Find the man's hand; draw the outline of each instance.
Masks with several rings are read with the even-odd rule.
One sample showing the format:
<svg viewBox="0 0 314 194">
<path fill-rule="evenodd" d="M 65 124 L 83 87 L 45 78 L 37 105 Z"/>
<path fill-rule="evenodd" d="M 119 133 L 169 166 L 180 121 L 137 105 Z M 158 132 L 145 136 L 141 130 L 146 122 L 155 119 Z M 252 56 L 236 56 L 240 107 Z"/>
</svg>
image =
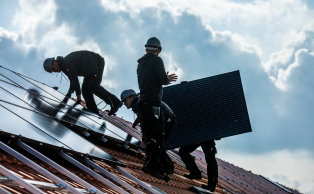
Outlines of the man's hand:
<svg viewBox="0 0 314 194">
<path fill-rule="evenodd" d="M 170 82 L 173 82 L 177 80 L 178 78 L 179 77 L 175 74 L 172 74 L 168 75 L 169 72 L 167 70 L 167 76 L 169 80 L 169 85 L 170 84 L 172 84 Z"/>
<path fill-rule="evenodd" d="M 146 149 L 146 145 L 144 141 L 142 141 L 141 144 L 142 148 Z"/>
<path fill-rule="evenodd" d="M 80 104 L 82 100 L 81 97 L 81 95 L 78 95 L 76 101 L 75 105 L 76 104 Z"/>
<path fill-rule="evenodd" d="M 132 127 L 132 128 L 136 128 L 136 127 L 133 122 Z"/>
</svg>

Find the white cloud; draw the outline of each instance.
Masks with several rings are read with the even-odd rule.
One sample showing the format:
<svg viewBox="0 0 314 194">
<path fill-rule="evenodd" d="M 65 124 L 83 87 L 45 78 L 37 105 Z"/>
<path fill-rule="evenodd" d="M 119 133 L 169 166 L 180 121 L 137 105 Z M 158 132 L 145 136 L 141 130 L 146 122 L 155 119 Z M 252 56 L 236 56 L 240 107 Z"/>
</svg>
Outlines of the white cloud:
<svg viewBox="0 0 314 194">
<path fill-rule="evenodd" d="M 42 32 L 48 32 L 54 30 L 55 16 L 55 12 L 57 8 L 53 0 L 42 1 L 38 0 L 20 0 L 19 3 L 21 8 L 20 12 L 16 12 L 15 18 L 13 24 L 19 28 L 19 32 L 22 37 L 27 44 L 38 44 L 41 39 L 41 35 L 45 33 Z"/>
<path fill-rule="evenodd" d="M 180 1 L 172 0 L 164 0 L 151 2 L 143 1 L 122 0 L 118 1 L 102 0 L 102 4 L 105 9 L 116 13 L 121 12 L 125 12 L 129 14 L 134 18 L 141 20 L 139 16 L 144 10 L 150 10 L 150 15 L 158 18 L 161 10 L 172 14 L 174 20 L 184 13 L 199 17 L 204 25 L 209 25 L 243 35 L 248 43 L 257 45 L 268 50 L 265 54 L 269 54 L 281 48 L 286 42 L 290 40 L 292 34 L 305 28 L 314 29 L 314 12 L 307 7 L 303 0 L 270 0 L 266 1 L 258 0 L 248 3 L 237 3 L 232 1 L 222 0 L 214 0 L 210 1 L 202 0 L 192 2 L 185 0 Z"/>
<path fill-rule="evenodd" d="M 271 59 L 263 65 L 264 69 L 269 75 L 271 79 L 278 88 L 285 91 L 292 88 L 291 87 L 289 80 L 293 76 L 293 72 L 304 63 L 309 63 L 309 61 L 304 60 L 305 55 L 309 55 L 308 60 L 314 60 L 309 56 L 313 56 L 314 46 L 314 40 L 313 42 L 314 35 L 314 31 L 310 31 L 306 30 L 308 31 L 303 31 L 296 36 L 294 40 L 290 41 L 285 48 L 278 52 L 271 55 Z M 299 85 L 293 85 L 297 87 Z M 302 84 L 307 84 L 305 83 L 299 83 Z M 312 68 L 309 66 L 310 70 Z M 307 71 L 309 70 L 304 70 Z"/>
<path fill-rule="evenodd" d="M 9 30 L 6 30 L 0 26 L 0 37 L 5 38 L 11 39 L 12 41 L 16 41 L 18 36 L 17 35 L 16 33 L 8 31 Z"/>
</svg>

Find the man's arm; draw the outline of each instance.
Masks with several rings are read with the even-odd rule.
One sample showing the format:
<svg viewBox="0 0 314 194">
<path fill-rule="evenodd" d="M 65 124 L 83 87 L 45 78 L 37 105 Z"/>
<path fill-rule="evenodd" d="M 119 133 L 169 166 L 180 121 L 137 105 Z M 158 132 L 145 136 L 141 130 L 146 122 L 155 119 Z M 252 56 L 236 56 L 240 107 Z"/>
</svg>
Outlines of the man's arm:
<svg viewBox="0 0 314 194">
<path fill-rule="evenodd" d="M 162 59 L 160 57 L 156 57 L 154 60 L 154 65 L 156 72 L 159 82 L 163 85 L 167 85 L 171 82 L 170 81 L 167 76 L 164 66 Z"/>
<path fill-rule="evenodd" d="M 132 125 L 133 129 L 134 128 L 140 123 L 140 119 L 137 115 L 137 117 Z"/>
<path fill-rule="evenodd" d="M 155 60 L 155 65 L 157 76 L 159 80 L 159 81 L 162 85 L 166 85 L 171 84 L 169 83 L 177 80 L 177 75 L 173 74 L 168 75 L 168 71 L 166 74 L 163 62 L 161 58 L 157 57 Z"/>
<path fill-rule="evenodd" d="M 67 63 L 66 65 L 66 69 L 68 76 L 68 77 L 70 81 L 70 85 L 69 92 L 74 91 L 76 92 L 76 96 L 79 98 L 80 98 L 81 92 L 80 85 L 76 71 L 75 67 L 73 63 Z"/>
</svg>

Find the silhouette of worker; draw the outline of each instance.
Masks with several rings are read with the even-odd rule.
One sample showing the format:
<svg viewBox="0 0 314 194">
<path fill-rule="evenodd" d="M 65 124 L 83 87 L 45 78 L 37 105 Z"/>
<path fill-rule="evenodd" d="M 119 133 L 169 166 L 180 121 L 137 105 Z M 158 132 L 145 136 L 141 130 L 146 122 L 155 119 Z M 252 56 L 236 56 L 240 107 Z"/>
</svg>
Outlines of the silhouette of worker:
<svg viewBox="0 0 314 194">
<path fill-rule="evenodd" d="M 134 129 L 140 122 L 138 103 L 138 101 L 139 97 L 135 91 L 131 89 L 126 89 L 128 90 L 124 90 L 121 94 L 121 100 L 128 109 L 132 108 L 132 110 L 137 116 L 137 117 L 132 125 Z M 161 108 L 164 116 L 165 122 L 165 139 L 163 140 L 166 140 L 170 134 L 171 129 L 174 125 L 176 123 L 174 114 L 167 104 L 162 101 L 161 104 Z M 160 157 L 161 163 L 158 169 L 160 172 L 160 174 L 166 173 L 167 174 L 173 174 L 174 168 L 174 167 L 173 163 L 170 158 L 167 154 L 165 150 L 162 149 L 161 152 Z M 167 181 L 167 177 L 165 178 L 163 179 Z"/>
<path fill-rule="evenodd" d="M 141 128 L 146 146 L 146 151 L 148 158 L 148 160 L 143 167 L 143 171 L 150 174 L 155 177 L 160 179 L 164 179 L 164 176 L 158 172 L 158 168 L 160 161 L 160 154 L 162 149 L 164 138 L 164 118 L 161 107 L 162 89 L 162 85 L 167 85 L 171 82 L 177 80 L 177 76 L 174 74 L 168 75 L 165 70 L 163 60 L 158 56 L 162 49 L 160 41 L 155 37 L 153 37 L 148 39 L 145 45 L 146 50 L 146 54 L 139 59 L 138 60 L 137 73 L 139 89 L 140 89 L 140 97 L 138 101 L 138 104 L 141 121 Z"/>
<path fill-rule="evenodd" d="M 203 142 L 201 143 L 184 146 L 179 149 L 179 154 L 183 162 L 185 163 L 186 167 L 190 172 L 190 174 L 184 174 L 185 177 L 189 179 L 202 179 L 201 172 L 197 166 L 194 159 L 190 154 L 192 152 L 200 146 L 201 146 L 205 155 L 205 159 L 207 164 L 208 185 L 202 184 L 202 188 L 206 189 L 214 193 L 216 185 L 218 181 L 218 169 L 217 162 L 215 156 L 217 152 L 214 140 L 210 140 L 210 141 Z"/>
<path fill-rule="evenodd" d="M 87 108 L 99 115 L 99 111 L 95 102 L 93 95 L 94 94 L 111 106 L 111 108 L 108 114 L 109 115 L 115 114 L 122 105 L 119 99 L 114 95 L 109 92 L 101 86 L 100 86 L 105 65 L 104 58 L 98 54 L 90 51 L 77 51 L 71 53 L 64 57 L 58 56 L 57 59 L 53 58 L 48 58 L 44 61 L 43 66 L 46 71 L 50 73 L 55 72 L 62 72 L 67 75 L 70 81 L 70 86 L 68 92 L 66 96 L 70 97 L 73 92 L 76 91 L 77 101 L 78 105 L 81 101 L 81 91 L 78 76 L 83 76 L 84 78 L 82 86 L 82 94 L 85 100 Z"/>
</svg>

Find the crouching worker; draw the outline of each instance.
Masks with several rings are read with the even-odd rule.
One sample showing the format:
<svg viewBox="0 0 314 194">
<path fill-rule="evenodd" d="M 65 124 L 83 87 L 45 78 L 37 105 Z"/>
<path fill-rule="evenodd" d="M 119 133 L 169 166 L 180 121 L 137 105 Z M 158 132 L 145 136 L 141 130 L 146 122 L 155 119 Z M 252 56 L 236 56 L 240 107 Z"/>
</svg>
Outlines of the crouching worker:
<svg viewBox="0 0 314 194">
<path fill-rule="evenodd" d="M 99 111 L 95 102 L 93 95 L 94 94 L 111 106 L 111 108 L 108 114 L 109 115 L 115 114 L 122 105 L 119 99 L 114 95 L 109 92 L 101 86 L 100 86 L 105 65 L 104 58 L 98 54 L 90 51 L 77 51 L 71 53 L 64 57 L 58 56 L 57 59 L 53 58 L 48 58 L 44 61 L 43 66 L 46 71 L 50 73 L 55 72 L 62 72 L 67 75 L 67 76 L 70 81 L 70 87 L 66 96 L 70 97 L 73 92 L 76 91 L 77 101 L 78 105 L 81 101 L 81 91 L 78 76 L 83 76 L 84 78 L 82 86 L 82 94 L 85 100 L 87 108 L 99 115 Z"/>
<path fill-rule="evenodd" d="M 137 116 L 132 126 L 134 129 L 140 122 L 138 103 L 137 103 L 139 98 L 135 91 L 131 89 L 127 89 L 129 90 L 124 90 L 121 94 L 121 100 L 128 109 L 132 108 L 132 110 Z M 174 126 L 175 122 L 175 116 L 171 109 L 162 100 L 161 104 L 161 108 L 165 119 L 165 140 L 167 139 L 170 133 L 172 127 Z M 165 150 L 161 149 L 160 160 L 160 164 L 158 168 L 159 172 L 164 175 L 164 180 L 165 180 L 169 179 L 162 173 L 169 174 L 173 174 L 174 168 L 173 162 L 172 162 L 170 158 L 167 154 Z M 143 134 L 143 141 L 145 142 L 144 136 Z"/>
<path fill-rule="evenodd" d="M 179 150 L 179 154 L 183 162 L 185 163 L 186 167 L 190 172 L 190 174 L 184 174 L 185 177 L 192 180 L 193 179 L 202 179 L 201 172 L 197 166 L 194 159 L 190 154 L 192 152 L 200 146 L 201 146 L 204 153 L 206 162 L 207 164 L 207 168 L 208 184 L 206 185 L 202 184 L 202 188 L 206 189 L 214 193 L 216 185 L 218 181 L 218 169 L 217 162 L 215 156 L 217 152 L 214 140 L 210 140 L 210 141 L 203 142 L 198 144 L 194 144 L 186 146 L 181 147 Z"/>
</svg>

